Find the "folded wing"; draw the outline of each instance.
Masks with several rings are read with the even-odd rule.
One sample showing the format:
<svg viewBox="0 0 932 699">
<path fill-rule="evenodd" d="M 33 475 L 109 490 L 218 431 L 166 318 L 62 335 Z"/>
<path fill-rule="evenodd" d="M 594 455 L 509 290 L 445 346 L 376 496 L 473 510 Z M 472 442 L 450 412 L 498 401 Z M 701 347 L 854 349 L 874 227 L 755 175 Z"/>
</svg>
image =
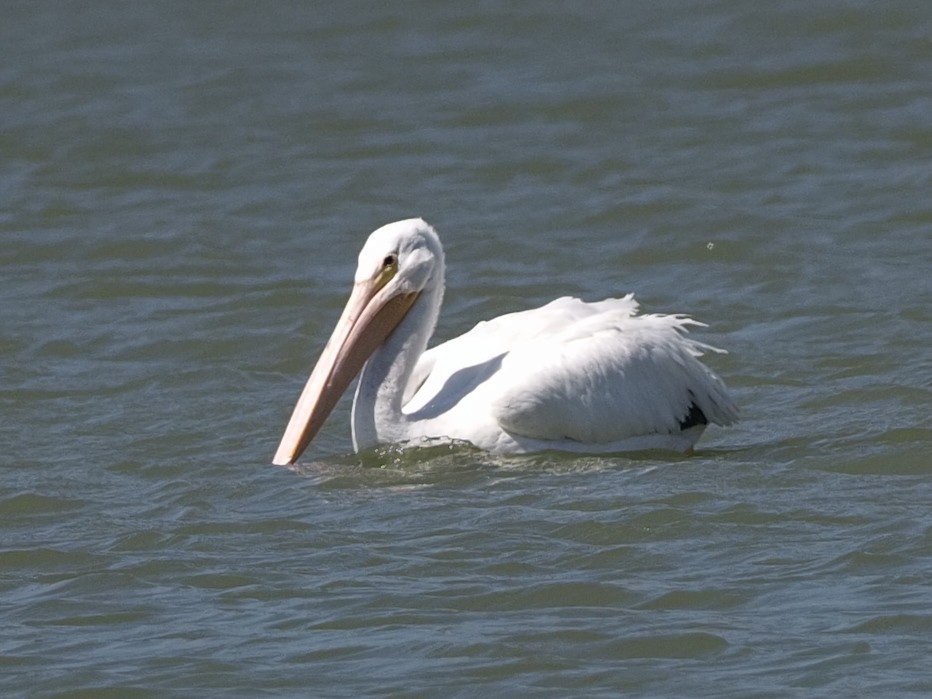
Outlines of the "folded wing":
<svg viewBox="0 0 932 699">
<path fill-rule="evenodd" d="M 698 360 L 704 352 L 719 350 L 687 338 L 689 325 L 702 325 L 684 316 L 660 315 L 637 316 L 637 302 L 630 296 L 590 304 L 567 296 L 537 309 L 509 314 L 481 323 L 463 335 L 425 352 L 408 386 L 406 412 L 415 412 L 427 406 L 442 410 L 455 407 L 457 397 L 471 391 L 481 391 L 501 428 L 515 435 L 544 440 L 568 439 L 588 443 L 614 442 L 638 435 L 674 433 L 696 419 L 726 425 L 736 420 L 737 412 L 721 380 Z"/>
</svg>

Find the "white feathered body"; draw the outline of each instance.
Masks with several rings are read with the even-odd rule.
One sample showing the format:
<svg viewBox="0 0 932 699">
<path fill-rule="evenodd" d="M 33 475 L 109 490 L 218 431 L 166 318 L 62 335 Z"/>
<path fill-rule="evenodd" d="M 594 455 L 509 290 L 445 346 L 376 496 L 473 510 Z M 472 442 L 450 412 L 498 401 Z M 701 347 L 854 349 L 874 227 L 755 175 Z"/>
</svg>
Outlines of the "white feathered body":
<svg viewBox="0 0 932 699">
<path fill-rule="evenodd" d="M 463 441 L 492 452 L 511 453 L 550 450 L 596 453 L 649 449 L 690 450 L 708 423 L 727 425 L 736 420 L 737 410 L 720 379 L 698 360 L 705 352 L 719 350 L 688 338 L 688 329 L 700 324 L 683 315 L 640 315 L 633 295 L 591 303 L 565 296 L 537 309 L 512 313 L 480 323 L 462 336 L 425 350 L 438 319 L 444 291 L 445 255 L 435 230 L 422 219 L 408 219 L 383 226 L 372 233 L 360 253 L 353 290 L 341 317 L 299 397 L 273 463 L 292 464 L 310 442 L 354 376 L 359 375 L 352 413 L 353 442 L 357 451 L 382 444 Z"/>
<path fill-rule="evenodd" d="M 686 337 L 689 326 L 702 324 L 679 315 L 637 315 L 638 305 L 631 294 L 621 298 L 589 303 L 570 297 L 559 298 L 540 308 L 512 313 L 478 323 L 471 331 L 422 353 L 404 390 L 403 423 L 411 432 L 376 441 L 407 441 L 425 437 L 467 441 L 480 448 L 502 454 L 550 449 L 580 452 L 613 452 L 656 448 L 682 450 L 690 449 L 705 428 L 703 424 L 684 430 L 680 426 L 694 404 L 710 422 L 727 426 L 737 417 L 736 409 L 721 380 L 697 359 L 706 351 L 720 351 Z M 386 437 L 399 427 L 385 425 Z M 362 449 L 374 444 L 356 444 Z"/>
</svg>

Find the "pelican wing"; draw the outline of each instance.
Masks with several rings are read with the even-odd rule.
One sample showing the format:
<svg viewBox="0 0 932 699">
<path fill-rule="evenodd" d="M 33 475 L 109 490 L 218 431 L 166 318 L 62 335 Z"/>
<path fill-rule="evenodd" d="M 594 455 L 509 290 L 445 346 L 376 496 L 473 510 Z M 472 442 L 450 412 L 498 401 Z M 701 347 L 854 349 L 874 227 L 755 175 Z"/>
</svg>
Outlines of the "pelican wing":
<svg viewBox="0 0 932 699">
<path fill-rule="evenodd" d="M 589 443 L 615 442 L 637 435 L 675 433 L 696 405 L 710 422 L 729 425 L 736 417 L 736 409 L 720 380 L 698 360 L 699 355 L 716 349 L 685 337 L 688 325 L 702 325 L 682 316 L 652 315 L 627 318 L 620 322 L 600 315 L 585 319 L 555 335 L 543 346 L 519 348 L 504 359 L 500 374 L 501 385 L 491 409 L 502 428 L 520 436 L 549 440 L 566 439 Z"/>
<path fill-rule="evenodd" d="M 613 442 L 644 434 L 676 433 L 695 404 L 711 423 L 730 424 L 736 417 L 736 409 L 720 380 L 697 359 L 705 352 L 718 350 L 685 337 L 689 325 L 702 325 L 686 317 L 667 315 L 637 316 L 638 304 L 630 294 L 622 298 L 589 303 L 565 296 L 537 309 L 509 314 L 481 323 L 463 335 L 425 352 L 409 384 L 405 412 L 435 415 L 456 406 L 457 398 L 475 391 L 481 392 L 501 428 L 515 435 L 544 440 L 571 440 L 587 443 Z"/>
<path fill-rule="evenodd" d="M 510 313 L 478 323 L 466 333 L 425 351 L 419 359 L 406 387 L 403 400 L 406 414 L 416 412 L 448 383 L 450 376 L 462 371 L 465 367 L 481 365 L 525 347 L 534 347 L 594 316 L 612 317 L 619 322 L 636 314 L 639 307 L 632 293 L 622 298 L 588 303 L 572 297 L 560 297 L 539 308 Z"/>
</svg>

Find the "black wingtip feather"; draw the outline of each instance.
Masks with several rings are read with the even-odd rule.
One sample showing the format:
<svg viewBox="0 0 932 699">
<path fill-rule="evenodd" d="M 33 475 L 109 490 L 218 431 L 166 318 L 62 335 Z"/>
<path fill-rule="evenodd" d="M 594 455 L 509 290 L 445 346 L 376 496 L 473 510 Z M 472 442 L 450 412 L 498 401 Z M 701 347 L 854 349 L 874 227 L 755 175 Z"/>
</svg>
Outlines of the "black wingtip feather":
<svg viewBox="0 0 932 699">
<path fill-rule="evenodd" d="M 686 430 L 698 425 L 708 425 L 708 420 L 703 412 L 695 403 L 691 403 L 688 412 L 681 420 L 679 424 L 681 430 Z"/>
</svg>

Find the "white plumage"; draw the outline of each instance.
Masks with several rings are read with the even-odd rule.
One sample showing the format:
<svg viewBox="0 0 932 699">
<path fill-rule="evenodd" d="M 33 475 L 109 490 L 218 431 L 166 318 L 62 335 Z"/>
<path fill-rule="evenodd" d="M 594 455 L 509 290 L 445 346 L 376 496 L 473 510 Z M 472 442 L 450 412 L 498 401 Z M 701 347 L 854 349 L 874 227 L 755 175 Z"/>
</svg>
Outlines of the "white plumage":
<svg viewBox="0 0 932 699">
<path fill-rule="evenodd" d="M 565 296 L 540 308 L 508 314 L 479 324 L 463 335 L 425 351 L 438 316 L 443 292 L 444 256 L 436 231 L 419 218 L 386 225 L 372 234 L 360 254 L 353 294 L 298 402 L 274 460 L 278 464 L 293 463 L 313 437 L 352 378 L 361 371 L 353 407 L 353 440 L 357 451 L 385 443 L 416 443 L 423 440 L 463 440 L 488 451 L 517 453 L 550 449 L 594 453 L 658 448 L 689 451 L 708 422 L 725 425 L 734 422 L 738 413 L 721 380 L 697 359 L 706 351 L 722 351 L 685 337 L 689 327 L 702 324 L 680 315 L 637 315 L 638 305 L 632 296 L 589 303 Z"/>
</svg>

